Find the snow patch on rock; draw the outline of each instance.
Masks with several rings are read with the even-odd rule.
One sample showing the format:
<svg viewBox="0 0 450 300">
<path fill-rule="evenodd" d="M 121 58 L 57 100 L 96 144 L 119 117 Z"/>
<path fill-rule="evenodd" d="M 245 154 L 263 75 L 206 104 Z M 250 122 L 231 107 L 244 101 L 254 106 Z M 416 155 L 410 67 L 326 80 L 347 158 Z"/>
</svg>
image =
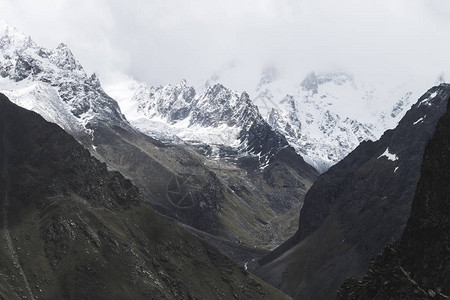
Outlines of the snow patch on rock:
<svg viewBox="0 0 450 300">
<path fill-rule="evenodd" d="M 382 157 L 386 157 L 388 160 L 395 161 L 399 159 L 398 156 L 389 152 L 389 148 L 385 148 L 387 149 L 376 159 L 380 159 Z"/>
</svg>

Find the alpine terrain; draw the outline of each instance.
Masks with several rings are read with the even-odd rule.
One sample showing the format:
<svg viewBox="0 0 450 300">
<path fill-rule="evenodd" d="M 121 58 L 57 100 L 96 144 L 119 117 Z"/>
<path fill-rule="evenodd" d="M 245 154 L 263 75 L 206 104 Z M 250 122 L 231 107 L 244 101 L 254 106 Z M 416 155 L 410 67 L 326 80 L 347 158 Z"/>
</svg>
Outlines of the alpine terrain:
<svg viewBox="0 0 450 300">
<path fill-rule="evenodd" d="M 95 74 L 89 77 L 66 45 L 61 44 L 54 50 L 37 46 L 33 40 L 7 25 L 0 37 L 0 89 L 16 104 L 39 113 L 47 120 L 56 123 L 83 144 L 94 156 L 107 164 L 110 169 L 120 171 L 140 189 L 145 200 L 160 212 L 194 228 L 238 245 L 266 248 L 273 248 L 295 232 L 295 224 L 304 195 L 318 175 L 317 171 L 305 162 L 288 143 L 283 135 L 273 130 L 261 116 L 246 94 L 238 95 L 220 85 L 213 86 L 201 97 L 195 97 L 195 92 L 183 83 L 171 89 L 142 90 L 143 95 L 166 94 L 169 101 L 154 103 L 144 97 L 140 103 L 146 114 L 156 113 L 172 122 L 192 122 L 195 133 L 199 126 L 214 133 L 213 129 L 230 128 L 228 144 L 218 149 L 214 143 L 191 143 L 183 145 L 157 136 L 153 138 L 141 132 L 149 133 L 140 126 L 133 127 L 121 112 L 117 102 L 106 94 Z M 215 139 L 221 139 L 221 134 L 210 134 Z"/>
<path fill-rule="evenodd" d="M 420 178 L 412 205 L 412 212 L 400 241 L 385 248 L 370 265 L 369 270 L 362 281 L 354 280 L 347 280 L 338 293 L 338 299 L 448 299 L 450 295 L 450 195 L 449 185 L 447 181 L 450 168 L 450 139 L 450 109 L 447 105 L 447 111 L 439 121 L 434 135 L 427 145 L 424 155 Z"/>
<path fill-rule="evenodd" d="M 258 107 L 265 120 L 277 131 L 283 134 L 287 139 L 290 145 L 310 164 L 322 173 L 330 167 L 340 161 L 364 140 L 378 140 L 386 130 L 394 128 L 423 92 L 431 86 L 445 82 L 445 77 L 443 73 L 427 81 L 418 81 L 409 78 L 403 82 L 392 83 L 385 80 L 369 80 L 359 78 L 344 72 L 310 72 L 303 80 L 297 81 L 284 75 L 275 67 L 269 67 L 262 72 L 261 77 L 253 91 L 249 91 L 252 100 Z M 239 65 L 220 72 L 207 81 L 206 86 L 210 86 L 219 80 L 229 81 L 239 70 Z"/>
<path fill-rule="evenodd" d="M 47 122 L 40 116 L 17 106 L 0 93 L 0 126 L 1 196 L 2 246 L 0 250 L 0 298 L 5 299 L 234 299 L 287 299 L 288 297 L 256 278 L 211 247 L 181 228 L 173 221 L 158 214 L 145 203 L 138 189 L 127 179 L 117 172 L 108 171 L 107 166 L 96 159 L 69 135 L 56 125 Z"/>
<path fill-rule="evenodd" d="M 96 74 L 89 75 L 66 44 L 59 44 L 54 50 L 42 47 L 13 27 L 0 23 L 0 214 L 3 244 L 0 248 L 0 299 L 286 299 L 284 292 L 296 299 L 343 299 L 433 297 L 440 299 L 448 296 L 448 215 L 446 176 L 448 159 L 447 115 L 438 123 L 448 105 L 450 86 L 441 74 L 435 82 L 371 83 L 344 72 L 311 72 L 303 78 L 286 78 L 273 67 L 267 68 L 255 82 L 254 90 L 236 92 L 224 74 L 216 74 L 198 88 L 184 80 L 176 84 L 151 86 L 128 77 L 120 83 L 104 88 Z"/>
<path fill-rule="evenodd" d="M 395 129 L 386 131 L 377 142 L 363 142 L 343 160 L 321 175 L 308 192 L 300 216 L 298 230 L 295 235 L 260 261 L 261 266 L 255 271 L 257 275 L 298 299 L 309 298 L 328 299 L 336 296 L 336 291 L 347 277 L 361 278 L 368 268 L 370 260 L 388 243 L 392 243 L 400 238 L 410 214 L 411 205 L 419 178 L 425 146 L 434 133 L 437 122 L 445 111 L 450 93 L 450 85 L 442 84 L 428 90 L 413 106 L 406 114 Z"/>
</svg>

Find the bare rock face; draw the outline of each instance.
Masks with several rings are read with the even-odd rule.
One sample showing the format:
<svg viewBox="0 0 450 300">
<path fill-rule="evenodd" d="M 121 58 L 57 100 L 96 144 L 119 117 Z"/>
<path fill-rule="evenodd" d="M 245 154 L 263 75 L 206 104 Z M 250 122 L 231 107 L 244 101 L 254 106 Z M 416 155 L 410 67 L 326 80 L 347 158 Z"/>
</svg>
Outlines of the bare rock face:
<svg viewBox="0 0 450 300">
<path fill-rule="evenodd" d="M 450 167 L 450 111 L 448 106 L 447 111 L 439 121 L 432 139 L 428 143 L 424 155 L 420 178 L 412 205 L 412 211 L 404 232 L 399 242 L 388 246 L 381 252 L 371 264 L 365 277 L 360 281 L 351 278 L 345 282 L 338 293 L 338 299 L 447 299 L 450 294 L 450 188 L 448 184 L 448 179 Z"/>
</svg>

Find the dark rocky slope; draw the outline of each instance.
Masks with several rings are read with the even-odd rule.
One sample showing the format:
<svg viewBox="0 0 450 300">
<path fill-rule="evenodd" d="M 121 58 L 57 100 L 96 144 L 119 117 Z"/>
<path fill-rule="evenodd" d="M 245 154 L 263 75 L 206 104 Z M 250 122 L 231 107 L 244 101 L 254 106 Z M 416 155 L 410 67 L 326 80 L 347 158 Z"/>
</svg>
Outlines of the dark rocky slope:
<svg viewBox="0 0 450 300">
<path fill-rule="evenodd" d="M 450 295 L 450 187 L 448 180 L 450 173 L 450 106 L 447 106 L 447 111 L 438 123 L 435 133 L 426 148 L 423 160 L 421 175 L 413 202 L 411 214 L 401 240 L 393 245 L 388 245 L 371 264 L 368 272 L 362 281 L 351 279 L 347 280 L 341 288 L 338 294 L 338 299 L 448 299 Z"/>
<path fill-rule="evenodd" d="M 261 261 L 262 266 L 255 272 L 262 278 L 278 287 L 298 299 L 327 299 L 335 297 L 337 289 L 348 276 L 362 278 L 372 257 L 382 250 L 385 244 L 399 239 L 410 214 L 411 204 L 419 177 L 425 145 L 432 136 L 437 122 L 444 112 L 450 92 L 450 85 L 443 84 L 427 91 L 409 111 L 394 130 L 387 131 L 377 142 L 364 142 L 342 161 L 321 175 L 307 194 L 300 216 L 299 229 L 295 235 Z"/>
<path fill-rule="evenodd" d="M 2 236 L 0 240 L 0 299 L 236 299 L 282 299 L 287 297 L 240 268 L 220 253 L 181 228 L 173 221 L 161 216 L 145 204 L 137 188 L 117 172 L 107 171 L 106 165 L 93 158 L 90 153 L 59 127 L 46 121 L 38 115 L 14 105 L 4 96 L 0 94 L 0 160 L 1 164 L 0 193 Z"/>
</svg>

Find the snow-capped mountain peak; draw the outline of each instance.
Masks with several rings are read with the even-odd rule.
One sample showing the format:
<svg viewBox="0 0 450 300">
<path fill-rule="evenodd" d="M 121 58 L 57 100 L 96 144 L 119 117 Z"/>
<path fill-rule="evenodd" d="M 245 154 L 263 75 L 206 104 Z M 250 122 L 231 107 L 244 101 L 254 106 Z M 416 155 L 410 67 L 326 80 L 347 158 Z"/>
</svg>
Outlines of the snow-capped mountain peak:
<svg viewBox="0 0 450 300">
<path fill-rule="evenodd" d="M 91 128 L 98 119 L 122 122 L 126 122 L 116 102 L 107 95 L 101 87 L 98 77 L 94 74 L 88 76 L 79 62 L 74 56 L 68 46 L 62 43 L 55 49 L 48 49 L 37 45 L 30 37 L 23 34 L 9 25 L 4 25 L 0 35 L 0 90 L 6 94 L 12 101 L 39 112 L 48 121 L 55 122 L 70 133 L 76 136 L 82 131 L 91 135 Z"/>
<path fill-rule="evenodd" d="M 0 22 L 0 33 L 1 37 L 0 40 L 0 44 L 2 47 L 2 49 L 13 46 L 23 48 L 23 45 L 27 45 L 34 44 L 30 37 L 20 32 L 14 27 L 9 25 L 9 24 L 2 22 Z"/>
<path fill-rule="evenodd" d="M 80 64 L 75 58 L 70 50 L 67 46 L 66 44 L 62 43 L 57 46 L 56 50 L 50 57 L 51 61 L 57 66 L 62 69 L 74 71 L 72 70 L 83 70 L 82 66 Z"/>
<path fill-rule="evenodd" d="M 175 85 L 149 87 L 130 79 L 120 88 L 116 86 L 108 90 L 119 102 L 128 119 L 136 127 L 147 134 L 160 140 L 197 145 L 202 149 L 207 148 L 206 154 L 212 157 L 223 157 L 234 160 L 243 155 L 256 155 L 262 164 L 266 164 L 278 150 L 288 145 L 284 137 L 280 134 L 274 132 L 260 114 L 257 107 L 246 92 L 240 94 L 219 83 L 213 84 L 200 94 L 184 80 Z M 270 142 L 274 149 L 262 145 L 267 143 L 267 135 L 270 130 L 272 132 L 271 136 L 274 141 Z"/>
<path fill-rule="evenodd" d="M 377 140 L 385 130 L 393 128 L 427 86 L 427 83 L 418 84 L 412 80 L 400 85 L 385 85 L 380 83 L 363 81 L 352 75 L 344 72 L 320 73 L 312 71 L 290 88 L 275 67 L 265 69 L 253 93 L 238 93 L 217 82 L 210 82 L 204 90 L 199 92 L 183 81 L 175 85 L 152 87 L 129 80 L 126 88 L 115 87 L 108 89 L 116 99 L 121 99 L 120 104 L 128 119 L 133 121 L 135 125 L 151 135 L 161 139 L 179 139 L 189 142 L 204 143 L 218 149 L 218 144 L 235 147 L 241 143 L 240 130 L 249 130 L 251 121 L 257 119 L 265 122 L 287 140 L 290 145 L 310 164 L 322 172 L 342 159 L 364 140 Z"/>
</svg>

